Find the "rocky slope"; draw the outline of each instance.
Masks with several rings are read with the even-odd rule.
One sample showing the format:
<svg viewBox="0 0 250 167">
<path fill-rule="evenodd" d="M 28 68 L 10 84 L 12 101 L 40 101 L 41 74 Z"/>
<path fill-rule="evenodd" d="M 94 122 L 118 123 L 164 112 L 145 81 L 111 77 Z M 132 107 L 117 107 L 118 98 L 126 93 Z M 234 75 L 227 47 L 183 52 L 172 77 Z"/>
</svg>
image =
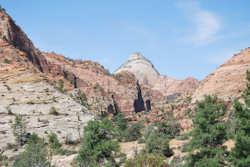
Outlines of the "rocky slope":
<svg viewBox="0 0 250 167">
<path fill-rule="evenodd" d="M 7 156 L 9 161 L 13 160 L 15 156 L 19 154 L 24 149 L 20 148 L 17 150 L 8 148 L 15 143 L 15 139 L 13 135 L 12 127 L 16 115 L 22 114 L 27 124 L 27 133 L 36 133 L 42 137 L 46 137 L 51 132 L 56 133 L 60 141 L 65 144 L 66 138 L 73 141 L 79 139 L 79 133 L 82 134 L 83 128 L 89 120 L 93 119 L 93 114 L 89 113 L 88 109 L 83 106 L 70 97 L 69 95 L 59 92 L 56 87 L 51 84 L 47 76 L 40 72 L 36 66 L 30 61 L 26 53 L 15 47 L 9 43 L 1 39 L 0 40 L 0 150 L 4 150 L 3 155 Z M 56 109 L 57 115 L 53 114 L 51 111 L 52 107 Z"/>
<path fill-rule="evenodd" d="M 43 72 L 47 72 L 49 71 L 46 60 L 45 59 L 41 54 L 39 50 L 35 48 L 32 42 L 31 41 L 18 25 L 16 25 L 12 18 L 6 13 L 4 9 L 0 8 L 0 38 L 7 42 L 21 51 L 25 52 L 27 57 L 37 68 Z"/>
<path fill-rule="evenodd" d="M 115 74 L 119 74 L 121 72 L 128 71 L 134 74 L 139 81 L 145 85 L 149 86 L 150 87 L 154 90 L 160 91 L 164 96 L 172 95 L 174 94 L 185 93 L 193 90 L 198 86 L 199 82 L 194 78 L 189 77 L 184 80 L 177 80 L 173 78 L 171 78 L 165 75 L 160 75 L 156 69 L 154 67 L 152 63 L 139 53 L 134 53 L 136 54 L 132 54 L 125 64 L 122 65 L 119 69 L 114 72 Z"/>
<path fill-rule="evenodd" d="M 207 76 L 201 83 L 197 89 L 195 91 L 193 95 L 193 102 L 196 100 L 202 99 L 203 95 L 215 94 L 219 97 L 225 100 L 232 100 L 239 97 L 244 90 L 246 85 L 246 71 L 250 69 L 250 48 L 246 48 L 239 53 L 234 55 L 232 58 L 227 61 L 212 73 Z"/>
<path fill-rule="evenodd" d="M 113 103 L 113 99 L 111 97 L 113 94 L 114 99 L 118 104 L 122 112 L 128 114 L 133 112 L 133 102 L 137 95 L 136 82 L 134 75 L 128 72 L 125 72 L 118 75 L 112 75 L 102 66 L 99 63 L 90 61 L 70 60 L 61 55 L 50 53 L 41 52 L 37 49 L 34 46 L 25 33 L 17 26 L 9 15 L 2 9 L 0 11 L 0 17 L 2 20 L 0 23 L 0 37 L 3 41 L 3 45 L 7 45 L 18 51 L 23 53 L 26 61 L 32 64 L 49 79 L 50 83 L 56 87 L 59 86 L 59 79 L 64 81 L 63 89 L 67 92 L 74 94 L 76 89 L 80 89 L 85 92 L 88 98 L 88 102 L 92 107 L 93 110 L 106 110 L 109 104 Z M 151 99 L 153 103 L 161 101 L 160 99 L 164 99 L 162 95 L 159 91 L 153 91 L 147 87 L 142 87 L 144 99 Z"/>
<path fill-rule="evenodd" d="M 94 110 L 106 110 L 109 104 L 113 103 L 111 97 L 114 96 L 114 98 L 122 112 L 128 115 L 134 112 L 133 105 L 134 100 L 137 97 L 136 80 L 135 76 L 131 73 L 127 72 L 120 73 L 117 75 L 112 75 L 102 66 L 99 63 L 90 61 L 82 61 L 70 60 L 60 55 L 53 53 L 43 53 L 49 66 L 50 66 L 51 72 L 46 75 L 53 80 L 64 79 L 65 81 L 65 88 L 70 92 L 74 91 L 75 88 L 80 89 L 85 92 L 88 98 L 88 102 Z M 156 90 L 155 91 L 147 87 L 142 87 L 143 97 L 145 100 L 150 99 L 154 103 L 164 102 L 164 98 L 160 92 Z"/>
</svg>

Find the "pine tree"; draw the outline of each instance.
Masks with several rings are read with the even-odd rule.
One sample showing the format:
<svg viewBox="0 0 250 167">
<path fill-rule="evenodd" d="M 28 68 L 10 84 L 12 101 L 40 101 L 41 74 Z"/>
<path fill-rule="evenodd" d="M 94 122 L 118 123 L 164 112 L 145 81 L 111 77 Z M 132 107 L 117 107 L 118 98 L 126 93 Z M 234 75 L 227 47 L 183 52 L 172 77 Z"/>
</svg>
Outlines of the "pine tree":
<svg viewBox="0 0 250 167">
<path fill-rule="evenodd" d="M 19 154 L 16 158 L 14 162 L 13 167 L 51 167 L 51 164 L 49 160 L 49 156 L 47 150 L 46 144 L 44 139 L 39 138 L 36 134 L 33 133 L 30 137 L 28 142 L 26 146 L 25 147 L 25 151 Z"/>
<path fill-rule="evenodd" d="M 190 133 L 192 138 L 189 144 L 189 150 L 190 152 L 187 159 L 187 167 L 221 167 L 225 166 L 226 160 L 226 148 L 221 144 L 226 140 L 227 136 L 226 131 L 226 123 L 222 121 L 224 117 L 226 111 L 226 107 L 223 102 L 219 102 L 216 96 L 206 96 L 204 100 L 197 103 L 197 106 L 195 116 L 193 120 L 194 129 Z"/>
<path fill-rule="evenodd" d="M 115 164 L 115 158 L 120 149 L 117 141 L 114 139 L 115 129 L 112 123 L 109 119 L 105 118 L 102 120 L 92 120 L 88 122 L 88 125 L 84 127 L 83 142 L 82 146 L 79 152 L 77 160 L 77 167 L 92 167 L 105 166 L 109 163 Z"/>
<path fill-rule="evenodd" d="M 239 123 L 236 134 L 236 137 L 235 146 L 232 150 L 232 158 L 234 166 L 239 167 L 249 167 L 250 165 L 250 73 L 248 70 L 247 73 L 247 87 L 242 96 L 245 102 L 245 104 L 241 104 L 239 101 L 235 101 L 234 106 L 236 118 L 238 119 Z"/>
<path fill-rule="evenodd" d="M 16 115 L 14 123 L 12 126 L 13 130 L 13 134 L 16 138 L 16 142 L 21 145 L 25 144 L 24 143 L 26 132 L 26 123 L 22 115 Z"/>
</svg>

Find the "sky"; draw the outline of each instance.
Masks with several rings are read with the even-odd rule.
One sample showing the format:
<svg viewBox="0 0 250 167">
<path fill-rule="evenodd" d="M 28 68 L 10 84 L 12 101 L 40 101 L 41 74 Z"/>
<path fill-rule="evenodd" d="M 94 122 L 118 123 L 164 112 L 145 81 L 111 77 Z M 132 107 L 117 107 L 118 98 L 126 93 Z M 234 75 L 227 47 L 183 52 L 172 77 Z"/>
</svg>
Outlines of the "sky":
<svg viewBox="0 0 250 167">
<path fill-rule="evenodd" d="M 250 46 L 250 14 L 249 10 L 250 0 L 141 0 L 44 0 L 0 0 L 0 4 L 23 30 L 33 42 L 41 51 L 52 52 L 52 51 L 70 58 L 76 59 L 97 61 L 112 73 L 123 64 L 133 52 L 139 52 L 152 62 L 157 70 L 163 75 L 167 75 L 179 79 L 183 79 L 190 76 L 202 80 L 222 64 L 228 59 L 245 48 Z"/>
</svg>

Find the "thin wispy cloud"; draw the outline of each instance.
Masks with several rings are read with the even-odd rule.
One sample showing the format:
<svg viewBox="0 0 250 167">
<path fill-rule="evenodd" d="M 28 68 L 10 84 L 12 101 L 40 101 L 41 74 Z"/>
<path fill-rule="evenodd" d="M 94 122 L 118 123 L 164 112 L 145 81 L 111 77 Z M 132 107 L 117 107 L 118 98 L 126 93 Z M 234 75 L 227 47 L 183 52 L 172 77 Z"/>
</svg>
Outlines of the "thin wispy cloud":
<svg viewBox="0 0 250 167">
<path fill-rule="evenodd" d="M 198 1 L 188 0 L 181 0 L 177 5 L 187 13 L 188 18 L 192 25 L 191 30 L 191 34 L 188 34 L 184 39 L 190 42 L 190 40 L 193 44 L 198 45 L 202 45 L 207 44 L 216 40 L 219 39 L 219 32 L 222 26 L 222 23 L 218 16 L 213 12 L 206 9 L 201 8 L 201 7 Z"/>
</svg>

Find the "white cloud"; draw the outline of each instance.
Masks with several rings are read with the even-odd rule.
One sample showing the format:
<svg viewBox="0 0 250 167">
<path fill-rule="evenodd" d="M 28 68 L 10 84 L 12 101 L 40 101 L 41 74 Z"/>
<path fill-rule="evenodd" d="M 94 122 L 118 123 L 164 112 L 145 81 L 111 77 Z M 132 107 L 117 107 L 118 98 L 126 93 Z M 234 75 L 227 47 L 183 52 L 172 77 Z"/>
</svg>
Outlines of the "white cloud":
<svg viewBox="0 0 250 167">
<path fill-rule="evenodd" d="M 197 1 L 189 0 L 180 0 L 178 6 L 183 9 L 184 9 L 187 14 L 188 17 L 192 24 L 192 29 L 190 34 L 185 37 L 185 40 L 190 41 L 196 45 L 201 45 L 209 43 L 218 39 L 219 38 L 218 33 L 222 26 L 221 20 L 219 18 L 216 14 L 211 11 L 204 9 L 201 8 L 199 3 Z"/>
</svg>

